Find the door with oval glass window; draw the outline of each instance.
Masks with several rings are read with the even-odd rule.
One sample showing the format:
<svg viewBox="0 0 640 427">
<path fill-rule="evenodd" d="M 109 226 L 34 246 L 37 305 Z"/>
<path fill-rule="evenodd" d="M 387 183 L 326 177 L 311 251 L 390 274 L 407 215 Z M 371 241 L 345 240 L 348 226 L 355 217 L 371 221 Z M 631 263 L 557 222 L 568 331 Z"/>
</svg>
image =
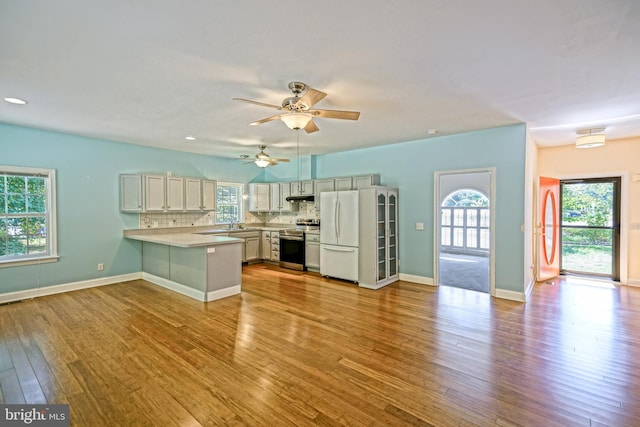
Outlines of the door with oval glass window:
<svg viewBox="0 0 640 427">
<path fill-rule="evenodd" d="M 538 281 L 544 281 L 559 276 L 560 272 L 560 256 L 558 248 L 559 240 L 559 225 L 558 221 L 560 205 L 560 183 L 559 179 L 547 177 L 540 177 L 539 182 L 539 216 L 538 233 L 539 237 L 538 244 Z"/>
</svg>

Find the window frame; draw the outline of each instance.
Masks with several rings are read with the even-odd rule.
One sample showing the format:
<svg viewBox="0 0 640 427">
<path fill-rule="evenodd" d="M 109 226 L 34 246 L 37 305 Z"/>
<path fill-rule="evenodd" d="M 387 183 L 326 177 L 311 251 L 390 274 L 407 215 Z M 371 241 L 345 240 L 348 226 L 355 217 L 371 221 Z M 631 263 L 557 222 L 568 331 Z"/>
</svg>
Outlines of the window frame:
<svg viewBox="0 0 640 427">
<path fill-rule="evenodd" d="M 10 267 L 24 265 L 29 265 L 53 262 L 57 262 L 59 258 L 57 250 L 56 185 L 56 171 L 55 169 L 0 165 L 0 175 L 20 175 L 30 177 L 45 177 L 46 205 L 46 222 L 47 226 L 46 235 L 46 249 L 45 253 L 30 254 L 13 256 L 9 255 L 0 256 L 0 268 Z M 9 218 L 8 214 L 4 211 L 0 213 L 0 217 Z"/>
<path fill-rule="evenodd" d="M 244 184 L 236 182 L 222 182 L 218 181 L 216 184 L 216 209 L 215 224 L 230 224 L 233 222 L 243 222 L 244 212 Z M 238 190 L 238 201 L 237 205 L 238 211 L 238 215 L 237 220 L 228 221 L 226 222 L 218 221 L 218 209 L 222 206 L 236 206 L 233 204 L 221 203 L 218 197 L 218 188 L 222 186 L 231 187 L 236 187 Z"/>
</svg>

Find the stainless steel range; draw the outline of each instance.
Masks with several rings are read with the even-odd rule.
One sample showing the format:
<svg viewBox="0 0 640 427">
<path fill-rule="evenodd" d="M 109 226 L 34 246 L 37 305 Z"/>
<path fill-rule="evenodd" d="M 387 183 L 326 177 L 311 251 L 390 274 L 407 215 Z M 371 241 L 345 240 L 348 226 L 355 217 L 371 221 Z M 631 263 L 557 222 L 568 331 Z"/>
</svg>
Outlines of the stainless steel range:
<svg viewBox="0 0 640 427">
<path fill-rule="evenodd" d="M 315 230 L 319 230 L 319 220 L 315 219 L 298 219 L 296 222 L 296 227 L 280 231 L 280 267 L 303 271 L 305 268 L 305 231 Z"/>
</svg>

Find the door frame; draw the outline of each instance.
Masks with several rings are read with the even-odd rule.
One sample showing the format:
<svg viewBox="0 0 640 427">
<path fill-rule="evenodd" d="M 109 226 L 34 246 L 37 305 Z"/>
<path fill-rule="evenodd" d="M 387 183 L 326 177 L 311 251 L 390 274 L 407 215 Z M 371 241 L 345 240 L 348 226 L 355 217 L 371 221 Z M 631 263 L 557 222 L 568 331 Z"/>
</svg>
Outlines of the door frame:
<svg viewBox="0 0 640 427">
<path fill-rule="evenodd" d="M 567 180 L 598 178 L 620 177 L 621 181 L 620 188 L 620 254 L 619 264 L 620 272 L 619 283 L 625 285 L 628 283 L 628 245 L 629 223 L 629 214 L 628 199 L 630 175 L 628 171 L 613 171 L 609 172 L 585 173 L 566 175 L 553 175 L 561 181 Z"/>
<path fill-rule="evenodd" d="M 475 173 L 489 173 L 489 194 L 487 195 L 489 199 L 490 225 L 489 233 L 490 237 L 489 260 L 489 296 L 495 296 L 495 244 L 496 190 L 496 167 L 490 168 L 466 169 L 460 170 L 438 171 L 434 172 L 434 237 L 434 285 L 439 287 L 439 264 L 440 252 L 441 230 L 441 217 L 440 213 L 441 201 L 439 200 L 440 192 L 440 177 L 447 175 L 455 175 Z"/>
</svg>

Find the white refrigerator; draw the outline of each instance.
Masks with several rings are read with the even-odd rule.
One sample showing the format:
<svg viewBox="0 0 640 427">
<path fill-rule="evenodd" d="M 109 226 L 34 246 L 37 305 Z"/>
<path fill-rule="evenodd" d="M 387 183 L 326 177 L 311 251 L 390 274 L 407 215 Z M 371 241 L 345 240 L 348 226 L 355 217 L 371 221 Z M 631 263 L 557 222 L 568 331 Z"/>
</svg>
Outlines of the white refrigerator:
<svg viewBox="0 0 640 427">
<path fill-rule="evenodd" d="M 321 200 L 320 225 L 320 271 L 321 275 L 358 282 L 358 271 L 359 255 L 358 251 L 359 239 L 359 194 L 357 190 L 351 191 L 333 191 L 320 193 Z"/>
</svg>

